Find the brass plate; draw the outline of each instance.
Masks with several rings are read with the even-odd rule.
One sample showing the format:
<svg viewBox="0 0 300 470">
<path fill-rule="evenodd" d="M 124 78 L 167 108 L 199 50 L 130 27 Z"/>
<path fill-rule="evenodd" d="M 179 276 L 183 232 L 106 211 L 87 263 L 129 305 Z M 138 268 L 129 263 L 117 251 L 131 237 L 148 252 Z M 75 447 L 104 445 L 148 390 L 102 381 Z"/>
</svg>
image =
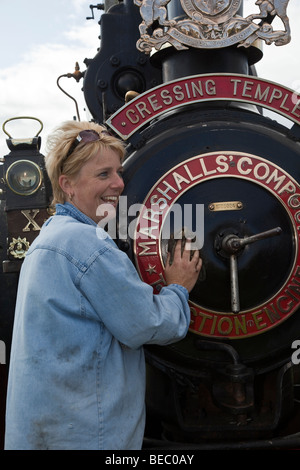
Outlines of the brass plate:
<svg viewBox="0 0 300 470">
<path fill-rule="evenodd" d="M 208 205 L 210 211 L 222 211 L 237 210 L 241 210 L 243 207 L 243 203 L 240 201 L 226 201 L 222 202 L 218 202 L 210 203 L 209 206 Z"/>
</svg>

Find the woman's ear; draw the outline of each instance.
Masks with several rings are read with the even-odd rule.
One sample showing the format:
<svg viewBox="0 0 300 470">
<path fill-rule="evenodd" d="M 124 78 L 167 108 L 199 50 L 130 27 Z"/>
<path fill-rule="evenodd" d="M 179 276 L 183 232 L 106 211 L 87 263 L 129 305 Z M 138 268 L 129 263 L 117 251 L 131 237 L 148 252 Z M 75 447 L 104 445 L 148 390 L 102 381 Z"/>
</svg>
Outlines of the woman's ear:
<svg viewBox="0 0 300 470">
<path fill-rule="evenodd" d="M 66 175 L 62 174 L 60 176 L 58 181 L 60 186 L 64 193 L 69 194 L 72 188 L 72 187 L 71 183 L 69 179 Z"/>
</svg>

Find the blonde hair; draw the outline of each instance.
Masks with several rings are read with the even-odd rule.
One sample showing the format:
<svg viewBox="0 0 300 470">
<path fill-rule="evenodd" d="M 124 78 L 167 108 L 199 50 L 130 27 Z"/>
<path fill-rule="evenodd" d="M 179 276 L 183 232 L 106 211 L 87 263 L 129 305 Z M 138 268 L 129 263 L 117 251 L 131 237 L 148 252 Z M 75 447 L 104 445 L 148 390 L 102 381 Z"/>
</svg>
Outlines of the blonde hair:
<svg viewBox="0 0 300 470">
<path fill-rule="evenodd" d="M 52 186 L 53 194 L 53 199 L 52 204 L 63 203 L 66 201 L 66 195 L 60 186 L 59 181 L 60 174 L 63 174 L 73 179 L 75 179 L 84 163 L 94 156 L 97 152 L 106 149 L 111 149 L 118 153 L 122 162 L 125 155 L 125 147 L 123 142 L 119 139 L 109 134 L 104 126 L 91 122 L 71 121 L 67 121 L 55 129 L 53 133 L 48 137 L 47 144 L 47 152 L 45 158 L 46 169 Z M 93 130 L 99 133 L 99 140 L 85 143 L 79 143 L 77 147 L 68 155 L 79 133 L 84 130 Z"/>
</svg>

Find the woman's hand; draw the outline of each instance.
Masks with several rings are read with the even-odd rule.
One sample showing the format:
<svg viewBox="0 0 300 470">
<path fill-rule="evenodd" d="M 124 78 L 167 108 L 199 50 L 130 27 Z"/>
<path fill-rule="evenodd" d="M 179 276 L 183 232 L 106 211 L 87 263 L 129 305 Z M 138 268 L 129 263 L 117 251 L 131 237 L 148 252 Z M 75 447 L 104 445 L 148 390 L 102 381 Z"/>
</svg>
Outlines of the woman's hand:
<svg viewBox="0 0 300 470">
<path fill-rule="evenodd" d="M 175 283 L 183 286 L 190 292 L 193 288 L 198 278 L 202 265 L 202 260 L 200 257 L 199 249 L 193 252 L 191 250 L 191 241 L 187 239 L 183 247 L 181 242 L 177 241 L 175 246 L 173 258 L 172 262 L 170 264 L 171 258 L 170 250 L 168 253 L 166 267 L 164 273 L 164 275 L 167 285 Z"/>
</svg>

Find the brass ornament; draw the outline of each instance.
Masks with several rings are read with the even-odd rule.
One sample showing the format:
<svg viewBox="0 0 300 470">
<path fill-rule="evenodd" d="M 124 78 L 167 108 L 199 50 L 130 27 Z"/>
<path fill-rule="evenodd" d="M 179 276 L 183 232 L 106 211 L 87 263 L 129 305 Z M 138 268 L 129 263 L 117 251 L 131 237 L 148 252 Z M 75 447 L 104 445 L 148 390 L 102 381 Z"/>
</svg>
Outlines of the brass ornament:
<svg viewBox="0 0 300 470">
<path fill-rule="evenodd" d="M 156 265 L 151 265 L 149 262 L 148 267 L 149 268 L 145 270 L 150 274 L 148 275 L 152 275 L 153 273 L 157 273 L 156 269 L 155 271 Z"/>
<path fill-rule="evenodd" d="M 28 221 L 28 222 L 24 228 L 21 230 L 24 232 L 29 232 L 31 229 L 30 230 L 30 226 L 31 224 L 33 228 L 32 229 L 34 231 L 39 231 L 42 229 L 41 228 L 35 220 L 35 218 L 40 211 L 39 209 L 30 209 L 28 210 L 21 210 L 21 212 Z M 31 214 L 32 211 L 32 216 Z"/>
<path fill-rule="evenodd" d="M 240 47 L 249 47 L 257 40 L 263 40 L 268 45 L 273 43 L 277 46 L 288 44 L 291 39 L 289 19 L 287 15 L 288 0 L 257 0 L 254 4 L 258 6 L 259 11 L 244 18 L 237 14 L 243 0 L 180 0 L 182 7 L 188 18 L 177 21 L 167 19 L 167 12 L 166 5 L 172 0 L 134 0 L 135 5 L 139 6 L 142 20 L 139 26 L 140 38 L 137 42 L 137 47 L 140 51 L 150 54 L 153 48 L 157 50 L 172 44 L 177 50 L 183 50 L 191 47 L 205 49 L 213 49 L 227 47 L 236 44 Z M 274 19 L 276 16 L 280 18 L 284 26 L 284 30 L 274 30 L 269 22 L 269 18 Z M 157 22 L 159 26 L 151 31 L 151 27 Z M 258 25 L 254 20 L 262 20 Z"/>
<path fill-rule="evenodd" d="M 21 238 L 20 236 L 17 238 L 13 238 L 12 241 L 9 246 L 8 251 L 13 257 L 17 259 L 21 259 L 25 258 L 25 257 L 30 245 L 26 238 Z"/>
</svg>

